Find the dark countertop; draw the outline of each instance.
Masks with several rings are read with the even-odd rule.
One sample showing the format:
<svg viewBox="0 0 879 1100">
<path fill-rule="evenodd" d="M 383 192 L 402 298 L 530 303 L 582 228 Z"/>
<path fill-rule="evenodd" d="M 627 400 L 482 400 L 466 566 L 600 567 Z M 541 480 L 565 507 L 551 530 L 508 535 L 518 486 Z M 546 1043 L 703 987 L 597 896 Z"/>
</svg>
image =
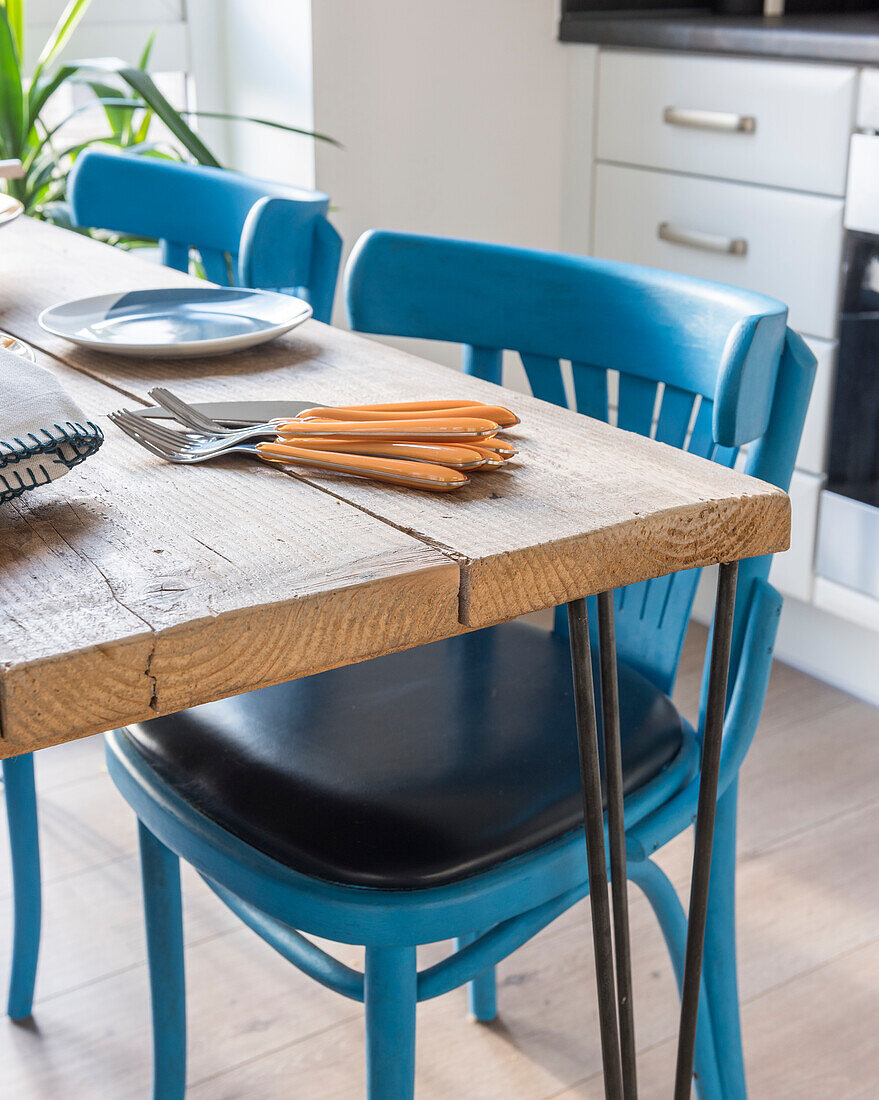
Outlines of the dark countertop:
<svg viewBox="0 0 879 1100">
<path fill-rule="evenodd" d="M 668 15 L 567 13 L 560 22 L 561 41 L 614 46 L 673 50 L 879 65 L 879 14 L 795 15 L 772 17 L 748 16 L 716 16 L 707 12 L 688 15 Z"/>
</svg>

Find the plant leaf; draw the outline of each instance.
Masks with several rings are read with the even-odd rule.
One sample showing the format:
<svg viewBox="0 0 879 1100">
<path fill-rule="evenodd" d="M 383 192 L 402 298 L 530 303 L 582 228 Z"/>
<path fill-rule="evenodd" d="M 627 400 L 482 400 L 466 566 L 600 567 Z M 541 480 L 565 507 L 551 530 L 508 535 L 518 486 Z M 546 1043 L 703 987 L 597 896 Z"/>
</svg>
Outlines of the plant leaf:
<svg viewBox="0 0 879 1100">
<path fill-rule="evenodd" d="M 58 20 L 52 32 L 44 45 L 32 74 L 32 81 L 36 82 L 44 70 L 57 56 L 67 43 L 79 23 L 89 7 L 91 0 L 70 0 Z"/>
<path fill-rule="evenodd" d="M 96 146 L 104 146 L 116 148 L 121 148 L 122 140 L 118 135 L 104 137 L 93 138 L 72 145 L 35 160 L 27 176 L 27 184 L 30 191 L 35 192 L 51 181 L 57 171 L 60 181 L 66 181 L 67 172 L 61 166 L 61 162 L 68 158 L 74 159 L 85 149 Z"/>
<path fill-rule="evenodd" d="M 153 30 L 149 36 L 143 50 L 137 66 L 141 71 L 147 71 L 156 36 L 156 30 Z"/>
<path fill-rule="evenodd" d="M 114 74 L 126 83 L 144 101 L 143 106 L 148 106 L 184 147 L 199 163 L 215 167 L 221 167 L 218 160 L 161 92 L 149 74 L 139 69 L 132 68 L 119 58 L 98 58 L 76 62 L 81 69 Z"/>
<path fill-rule="evenodd" d="M 248 122 L 297 134 L 326 142 L 340 148 L 345 148 L 339 141 L 326 134 L 293 126 L 276 121 L 257 117 L 240 115 L 232 113 L 198 110 L 184 110 L 179 113 L 185 116 L 203 117 L 223 120 Z"/>
<path fill-rule="evenodd" d="M 97 97 L 91 101 L 80 105 L 59 121 L 51 130 L 47 131 L 43 139 L 44 143 L 51 140 L 64 126 L 76 116 L 84 111 L 90 110 L 96 105 L 105 106 L 109 105 L 118 108 L 126 107 L 135 109 L 143 106 L 140 100 L 132 98 L 119 98 L 118 94 L 108 99 Z"/>
<path fill-rule="evenodd" d="M 19 58 L 23 58 L 24 48 L 24 19 L 23 0 L 4 0 L 4 5 L 6 9 L 8 20 L 16 46 Z"/>
<path fill-rule="evenodd" d="M 102 104 L 113 135 L 122 135 L 126 127 L 130 122 L 136 108 L 126 105 L 131 100 L 123 92 L 113 86 L 93 80 L 87 81 L 98 102 Z M 120 101 L 118 106 L 114 101 Z"/>
<path fill-rule="evenodd" d="M 144 116 L 136 133 L 134 129 L 134 112 L 130 114 L 123 132 L 124 142 L 127 146 L 137 143 L 142 143 L 146 140 L 153 116 L 151 110 L 145 110 Z M 142 71 L 147 71 L 157 32 L 154 30 L 149 36 L 140 57 L 137 67 Z"/>
<path fill-rule="evenodd" d="M 76 75 L 79 68 L 75 65 L 62 65 L 51 74 L 44 73 L 37 79 L 32 81 L 27 95 L 27 115 L 26 124 L 28 133 L 34 125 L 41 112 L 50 98 L 61 85 Z"/>
<path fill-rule="evenodd" d="M 181 113 L 176 110 L 159 90 L 147 72 L 126 67 L 119 70 L 118 74 L 136 93 L 140 95 L 153 112 L 200 164 L 216 167 L 221 166 L 219 161 L 185 121 Z"/>
<path fill-rule="evenodd" d="M 146 142 L 154 115 L 152 111 L 148 109 L 145 110 L 143 118 L 139 127 L 131 136 L 131 144 L 142 144 Z"/>
<path fill-rule="evenodd" d="M 15 158 L 21 154 L 24 135 L 24 104 L 21 74 L 18 54 L 12 30 L 5 7 L 0 9 L 0 142 L 5 158 Z"/>
</svg>

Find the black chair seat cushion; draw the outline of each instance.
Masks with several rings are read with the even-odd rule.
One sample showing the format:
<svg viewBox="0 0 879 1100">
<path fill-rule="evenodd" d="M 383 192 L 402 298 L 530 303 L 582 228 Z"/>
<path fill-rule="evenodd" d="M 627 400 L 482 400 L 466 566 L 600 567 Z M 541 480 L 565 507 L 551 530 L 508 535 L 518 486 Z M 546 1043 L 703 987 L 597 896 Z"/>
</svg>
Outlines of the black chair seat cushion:
<svg viewBox="0 0 879 1100">
<path fill-rule="evenodd" d="M 303 874 L 339 883 L 394 889 L 412 889 L 450 883 L 522 855 L 578 826 L 582 815 L 568 639 L 529 624 L 512 623 L 216 702 L 131 727 L 128 735 L 160 776 L 193 807 L 253 847 Z M 629 793 L 656 775 L 677 754 L 683 738 L 681 718 L 668 698 L 637 672 L 620 665 L 619 684 L 625 790 Z"/>
</svg>

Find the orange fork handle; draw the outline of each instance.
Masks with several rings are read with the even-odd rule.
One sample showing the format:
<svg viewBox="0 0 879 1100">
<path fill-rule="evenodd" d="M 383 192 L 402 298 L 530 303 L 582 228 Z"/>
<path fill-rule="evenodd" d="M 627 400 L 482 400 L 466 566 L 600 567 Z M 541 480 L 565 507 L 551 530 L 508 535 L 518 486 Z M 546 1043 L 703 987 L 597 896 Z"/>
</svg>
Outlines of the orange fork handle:
<svg viewBox="0 0 879 1100">
<path fill-rule="evenodd" d="M 514 457 L 516 453 L 516 449 L 508 442 L 498 437 L 479 439 L 478 444 L 479 448 L 483 450 L 490 450 L 505 460 Z"/>
<path fill-rule="evenodd" d="M 393 459 L 316 451 L 280 443 L 264 443 L 256 444 L 257 453 L 265 460 L 286 463 L 325 470 L 412 488 L 417 488 L 441 492 L 451 491 L 467 484 L 469 479 L 461 472 L 440 465 Z"/>
<path fill-rule="evenodd" d="M 375 441 L 335 440 L 324 437 L 301 438 L 284 436 L 282 443 L 312 450 L 391 458 L 409 459 L 414 461 L 438 463 L 456 469 L 473 469 L 481 467 L 486 461 L 482 448 L 476 449 L 473 445 L 453 444 L 425 444 L 390 441 Z"/>
<path fill-rule="evenodd" d="M 340 440 L 361 439 L 420 442 L 467 442 L 494 435 L 499 430 L 496 422 L 486 419 L 456 417 L 452 418 L 419 419 L 367 422 L 330 420 L 326 419 L 277 421 L 273 425 L 279 434 L 294 436 L 322 436 Z"/>
<path fill-rule="evenodd" d="M 483 458 L 483 465 L 481 468 L 486 471 L 499 468 L 504 464 L 504 460 L 502 456 L 495 451 L 475 445 L 473 449 L 478 449 Z"/>
<path fill-rule="evenodd" d="M 429 407 L 420 409 L 347 407 L 329 408 L 317 407 L 303 411 L 296 419 L 326 419 L 356 421 L 401 420 L 411 419 L 416 416 L 421 419 L 472 417 L 491 420 L 503 428 L 509 428 L 519 424 L 519 418 L 508 409 L 498 406 L 462 401 L 455 403 L 450 403 L 448 408 Z"/>
<path fill-rule="evenodd" d="M 403 402 L 395 402 L 372 404 L 349 405 L 349 408 L 366 411 L 424 412 L 438 410 L 444 410 L 461 407 L 467 405 L 482 405 L 480 402 L 458 399 L 456 400 L 434 400 Z"/>
</svg>

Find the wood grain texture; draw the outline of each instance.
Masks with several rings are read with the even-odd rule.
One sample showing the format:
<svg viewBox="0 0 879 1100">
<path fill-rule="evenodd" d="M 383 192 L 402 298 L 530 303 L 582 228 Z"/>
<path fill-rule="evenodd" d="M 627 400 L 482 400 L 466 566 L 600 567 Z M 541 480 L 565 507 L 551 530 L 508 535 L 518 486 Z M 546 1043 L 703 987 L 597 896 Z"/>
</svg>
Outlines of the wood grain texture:
<svg viewBox="0 0 879 1100">
<path fill-rule="evenodd" d="M 42 349 L 87 414 L 109 428 L 103 451 L 67 478 L 0 510 L 0 588 L 6 612 L 0 626 L 0 755 L 19 752 L 424 642 L 667 572 L 786 549 L 789 531 L 789 500 L 776 489 L 669 447 L 421 360 L 362 337 L 310 322 L 275 344 L 232 356 L 192 361 L 134 360 L 80 350 L 41 331 L 36 319 L 42 308 L 70 296 L 187 283 L 188 277 L 62 230 L 25 219 L 5 229 L 0 257 L 0 326 Z M 259 467 L 240 457 L 196 468 L 176 468 L 150 456 L 101 419 L 106 412 L 162 383 L 190 398 L 303 398 L 322 404 L 462 397 L 515 406 L 524 423 L 511 435 L 521 456 L 502 471 L 475 477 L 465 490 L 440 497 L 333 476 Z"/>
<path fill-rule="evenodd" d="M 256 476 L 249 459 L 234 459 L 188 470 L 157 461 L 117 431 L 110 430 L 102 452 L 61 480 L 0 510 L 0 712 L 2 719 L 1 755 L 9 755 L 456 633 L 459 580 L 457 563 L 420 541 L 274 468 L 260 468 Z M 41 357 L 90 416 L 110 428 L 102 414 L 119 403 L 119 396 L 90 378 Z"/>
<path fill-rule="evenodd" d="M 523 422 L 509 437 L 520 451 L 519 461 L 492 475 L 475 476 L 468 488 L 438 499 L 406 490 L 310 472 L 308 480 L 461 560 L 461 623 L 478 627 L 609 588 L 680 570 L 787 549 L 789 536 L 789 501 L 781 491 L 683 452 L 441 367 L 353 334 L 310 322 L 266 348 L 198 361 L 128 360 L 81 351 L 40 331 L 34 320 L 40 308 L 71 293 L 70 268 L 82 273 L 76 288 L 83 294 L 185 282 L 185 276 L 138 262 L 114 250 L 48 227 L 23 222 L 7 230 L 0 270 L 28 269 L 4 299 L 0 324 L 126 393 L 145 401 L 148 388 L 163 383 L 190 399 L 291 398 L 331 404 L 460 397 L 514 405 Z"/>
</svg>

